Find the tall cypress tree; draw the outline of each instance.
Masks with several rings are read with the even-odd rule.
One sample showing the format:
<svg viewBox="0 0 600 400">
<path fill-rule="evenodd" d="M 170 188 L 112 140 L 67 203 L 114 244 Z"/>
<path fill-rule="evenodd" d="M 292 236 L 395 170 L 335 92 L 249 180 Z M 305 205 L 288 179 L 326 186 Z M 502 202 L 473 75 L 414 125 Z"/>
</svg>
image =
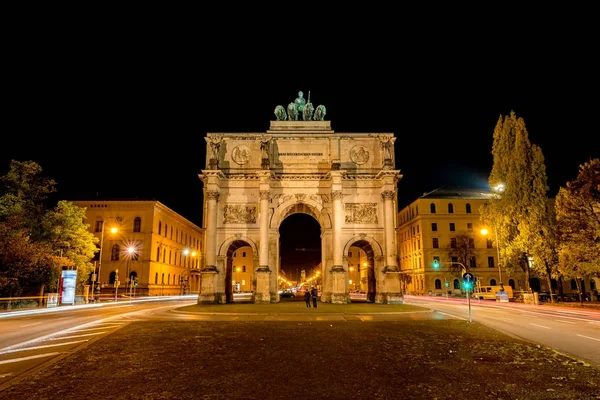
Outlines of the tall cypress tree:
<svg viewBox="0 0 600 400">
<path fill-rule="evenodd" d="M 541 261 L 540 236 L 548 235 L 553 230 L 543 226 L 549 220 L 546 194 L 548 190 L 545 164 L 541 148 L 530 143 L 524 120 L 511 111 L 509 116 L 500 117 L 494 130 L 492 151 L 493 165 L 488 181 L 494 193 L 493 197 L 482 211 L 482 221 L 495 225 L 497 234 L 501 261 L 509 274 L 519 267 L 526 273 L 526 285 L 529 290 L 529 270 L 528 255 L 534 258 L 533 268 L 537 274 L 545 277 L 550 286 L 550 278 Z"/>
</svg>

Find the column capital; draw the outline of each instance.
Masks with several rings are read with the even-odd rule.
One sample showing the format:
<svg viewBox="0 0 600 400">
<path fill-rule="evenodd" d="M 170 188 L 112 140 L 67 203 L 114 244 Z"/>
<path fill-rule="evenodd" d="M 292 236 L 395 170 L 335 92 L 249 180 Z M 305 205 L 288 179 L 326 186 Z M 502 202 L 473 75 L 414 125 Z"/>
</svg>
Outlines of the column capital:
<svg viewBox="0 0 600 400">
<path fill-rule="evenodd" d="M 208 201 L 209 200 L 214 200 L 218 201 L 220 196 L 219 191 L 215 190 L 210 190 L 206 192 Z"/>
<path fill-rule="evenodd" d="M 339 190 L 334 190 L 336 191 L 332 191 L 331 194 L 333 200 L 343 200 L 343 191 Z"/>
<path fill-rule="evenodd" d="M 270 196 L 270 191 L 266 190 L 261 190 L 259 191 L 260 199 L 263 200 L 269 200 Z"/>
<path fill-rule="evenodd" d="M 395 191 L 383 191 L 381 195 L 383 200 L 393 200 Z"/>
</svg>

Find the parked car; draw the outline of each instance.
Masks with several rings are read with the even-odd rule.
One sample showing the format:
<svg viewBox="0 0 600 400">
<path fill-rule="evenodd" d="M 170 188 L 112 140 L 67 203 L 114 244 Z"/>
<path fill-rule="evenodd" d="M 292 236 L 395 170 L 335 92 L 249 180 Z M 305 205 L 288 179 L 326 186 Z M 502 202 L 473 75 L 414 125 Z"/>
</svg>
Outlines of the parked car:
<svg viewBox="0 0 600 400">
<path fill-rule="evenodd" d="M 293 292 L 287 291 L 286 292 L 282 292 L 280 295 L 280 297 L 285 298 L 283 297 L 294 298 L 295 296 L 295 294 Z"/>
</svg>

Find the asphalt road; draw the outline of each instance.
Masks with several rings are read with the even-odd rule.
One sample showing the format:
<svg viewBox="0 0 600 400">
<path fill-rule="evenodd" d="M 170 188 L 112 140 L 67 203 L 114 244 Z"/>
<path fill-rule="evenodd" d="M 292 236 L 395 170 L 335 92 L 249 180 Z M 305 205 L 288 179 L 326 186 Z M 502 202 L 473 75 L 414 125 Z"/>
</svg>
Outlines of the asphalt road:
<svg viewBox="0 0 600 400">
<path fill-rule="evenodd" d="M 600 365 L 600 310 L 554 307 L 549 305 L 539 306 L 517 303 L 498 303 L 492 300 L 471 300 L 471 320 L 520 338 L 554 348 L 563 353 Z M 427 307 L 465 320 L 469 320 L 469 304 L 466 299 L 448 299 L 440 297 L 405 296 L 406 303 Z"/>
</svg>

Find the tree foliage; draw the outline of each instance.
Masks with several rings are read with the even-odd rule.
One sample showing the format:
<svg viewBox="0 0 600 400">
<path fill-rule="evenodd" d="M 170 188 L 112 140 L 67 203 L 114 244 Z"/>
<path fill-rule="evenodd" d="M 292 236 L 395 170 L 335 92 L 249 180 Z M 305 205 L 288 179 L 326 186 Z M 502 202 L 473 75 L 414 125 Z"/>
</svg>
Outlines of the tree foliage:
<svg viewBox="0 0 600 400">
<path fill-rule="evenodd" d="M 565 277 L 575 279 L 579 283 L 580 278 L 585 278 L 593 276 L 600 276 L 600 159 L 592 159 L 580 166 L 578 175 L 576 179 L 567 183 L 565 187 L 560 187 L 556 200 L 556 209 L 558 228 L 560 239 L 559 250 L 560 268 Z"/>
<path fill-rule="evenodd" d="M 512 112 L 507 116 L 500 116 L 493 134 L 493 167 L 488 180 L 494 194 L 482 211 L 482 220 L 487 224 L 495 225 L 497 234 L 497 245 L 500 251 L 501 262 L 508 272 L 521 268 L 529 275 L 529 267 L 526 256 L 534 256 L 534 262 L 532 267 L 537 275 L 550 279 L 549 269 L 554 265 L 551 260 L 555 258 L 553 243 L 555 242 L 555 230 L 546 194 L 548 190 L 546 171 L 542 150 L 536 144 L 531 144 L 524 120 Z"/>
<path fill-rule="evenodd" d="M 45 286 L 56 289 L 61 266 L 69 266 L 78 268 L 80 279 L 86 279 L 92 267 L 90 261 L 95 252 L 97 239 L 88 230 L 84 222 L 85 210 L 63 200 L 54 209 L 48 209 L 47 196 L 56 191 L 54 181 L 43 176 L 41 167 L 33 161 L 20 162 L 12 160 L 8 173 L 0 178 L 0 296 L 8 295 L 15 296 L 28 291 L 32 294 L 34 290 Z"/>
</svg>

